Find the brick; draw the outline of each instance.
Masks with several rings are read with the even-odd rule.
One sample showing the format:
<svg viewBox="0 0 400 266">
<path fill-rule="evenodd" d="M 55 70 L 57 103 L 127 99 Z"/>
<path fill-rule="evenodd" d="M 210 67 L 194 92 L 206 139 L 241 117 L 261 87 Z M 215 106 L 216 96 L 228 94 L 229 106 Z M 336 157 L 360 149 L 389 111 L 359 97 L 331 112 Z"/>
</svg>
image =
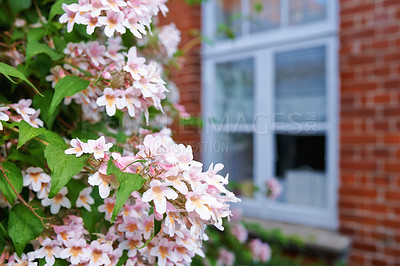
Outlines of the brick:
<svg viewBox="0 0 400 266">
<path fill-rule="evenodd" d="M 386 162 L 384 165 L 384 170 L 390 172 L 400 173 L 400 163 L 392 163 Z"/>
<path fill-rule="evenodd" d="M 388 200 L 400 201 L 400 190 L 398 191 L 387 191 L 385 194 L 385 198 Z M 400 224 L 400 221 L 399 222 Z"/>
<path fill-rule="evenodd" d="M 375 143 L 376 141 L 376 136 L 374 135 L 342 135 L 340 141 L 342 142 L 340 143 L 357 144 L 362 144 Z"/>
<path fill-rule="evenodd" d="M 342 187 L 338 190 L 340 190 L 340 194 L 343 196 L 350 196 L 361 197 L 376 198 L 377 196 L 378 195 L 376 190 L 375 189 L 371 189 L 360 187 Z"/>
<path fill-rule="evenodd" d="M 354 249 L 358 249 L 365 250 L 370 252 L 374 252 L 378 249 L 377 248 L 375 244 L 371 244 L 363 242 L 355 242 L 353 243 L 353 247 Z"/>
<path fill-rule="evenodd" d="M 384 138 L 384 142 L 388 144 L 400 144 L 400 133 L 398 134 L 385 134 Z"/>
</svg>

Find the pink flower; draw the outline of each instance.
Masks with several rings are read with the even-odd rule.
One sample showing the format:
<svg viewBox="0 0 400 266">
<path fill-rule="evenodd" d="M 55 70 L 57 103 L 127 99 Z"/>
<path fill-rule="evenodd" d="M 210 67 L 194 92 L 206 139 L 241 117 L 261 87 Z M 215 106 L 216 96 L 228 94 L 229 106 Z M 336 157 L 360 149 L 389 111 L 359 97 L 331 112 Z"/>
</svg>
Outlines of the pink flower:
<svg viewBox="0 0 400 266">
<path fill-rule="evenodd" d="M 89 177 L 88 182 L 90 185 L 95 186 L 97 185 L 99 187 L 99 191 L 100 197 L 104 199 L 108 197 L 110 193 L 110 185 L 117 188 L 118 182 L 114 176 L 108 176 L 106 172 L 107 172 L 107 167 L 104 163 L 102 165 L 98 171 Z"/>
<path fill-rule="evenodd" d="M 182 117 L 184 119 L 189 119 L 190 117 L 190 115 L 186 110 L 185 106 L 175 103 L 174 102 L 173 106 L 178 112 L 180 117 Z"/>
<path fill-rule="evenodd" d="M 65 149 L 65 154 L 76 154 L 76 157 L 80 157 L 83 153 L 88 153 L 89 149 L 88 144 L 84 143 L 77 138 L 71 140 L 70 145 L 73 147 L 66 150 Z"/>
<path fill-rule="evenodd" d="M 112 251 L 113 250 L 112 246 L 108 243 L 105 243 L 101 244 L 97 241 L 93 241 L 92 243 L 91 241 L 90 247 L 87 249 L 88 251 L 87 257 L 89 258 L 89 265 L 97 265 L 95 266 L 104 265 L 110 265 L 111 262 L 109 257 L 108 256 Z"/>
<path fill-rule="evenodd" d="M 104 53 L 105 55 L 106 47 L 103 45 L 99 45 L 99 42 L 95 41 L 96 42 L 91 42 L 88 48 L 88 54 L 92 62 L 95 66 L 99 66 L 99 64 L 105 65 L 106 63 L 105 59 L 103 57 Z"/>
<path fill-rule="evenodd" d="M 281 194 L 283 190 L 283 188 L 282 186 L 277 179 L 273 178 L 271 178 L 266 181 L 267 190 L 268 188 L 267 194 L 270 199 L 274 200 L 278 198 Z"/>
<path fill-rule="evenodd" d="M 100 25 L 104 25 L 105 27 L 105 33 L 107 37 L 111 37 L 114 33 L 116 31 L 122 34 L 125 33 L 126 29 L 125 28 L 122 24 L 122 22 L 124 18 L 124 13 L 122 12 L 117 12 L 109 10 L 106 13 L 107 17 L 99 17 L 98 21 Z"/>
<path fill-rule="evenodd" d="M 101 136 L 99 139 L 95 140 L 88 140 L 88 153 L 92 153 L 93 154 L 95 159 L 103 159 L 105 155 L 105 153 L 109 151 L 109 149 L 114 145 L 111 143 L 106 143 L 105 140 L 104 136 Z"/>
<path fill-rule="evenodd" d="M 0 107 L 0 121 L 7 121 L 9 120 L 9 116 L 5 113 L 3 112 L 6 111 L 10 108 L 8 107 Z M 0 123 L 0 130 L 3 130 L 3 126 L 1 122 Z"/>
<path fill-rule="evenodd" d="M 44 241 L 41 244 L 41 248 L 35 251 L 35 254 L 34 252 L 36 258 L 45 258 L 47 265 L 54 265 L 55 261 L 55 258 L 60 256 L 59 255 L 61 250 L 60 245 L 61 243 L 55 240 L 51 240 L 51 239 L 46 237 Z"/>
<path fill-rule="evenodd" d="M 62 5 L 62 9 L 67 13 L 65 13 L 59 18 L 60 23 L 64 23 L 68 22 L 67 27 L 67 31 L 70 32 L 72 31 L 75 21 L 75 19 L 79 5 L 77 4 L 66 5 L 68 4 L 63 3 Z"/>
<path fill-rule="evenodd" d="M 10 106 L 19 114 L 20 114 L 25 121 L 30 121 L 30 116 L 34 115 L 36 111 L 32 108 L 30 107 L 32 103 L 32 100 L 30 99 L 22 99 L 16 104 L 11 104 Z"/>
<path fill-rule="evenodd" d="M 65 245 L 70 239 L 78 237 L 79 235 L 68 226 L 67 225 L 63 225 L 59 226 L 53 225 L 54 232 L 57 234 L 57 240 Z"/>
<path fill-rule="evenodd" d="M 140 221 L 138 219 L 131 217 L 125 217 L 124 219 L 124 223 L 123 223 L 118 226 L 118 230 L 121 232 L 125 232 L 125 234 L 127 238 L 131 238 L 138 234 L 138 230 L 140 225 Z"/>
<path fill-rule="evenodd" d="M 170 185 L 171 186 L 180 192 L 181 194 L 186 195 L 188 192 L 188 188 L 186 184 L 182 175 L 180 174 L 178 169 L 176 168 L 172 168 L 171 170 L 162 175 L 166 185 Z"/>
<path fill-rule="evenodd" d="M 104 200 L 104 204 L 100 205 L 98 208 L 99 212 L 104 212 L 105 214 L 105 219 L 109 221 L 111 220 L 112 215 L 115 204 L 115 199 L 111 198 L 107 198 Z"/>
<path fill-rule="evenodd" d="M 131 257 L 135 257 L 137 254 L 138 249 L 136 248 L 143 246 L 142 236 L 137 235 L 122 241 L 119 245 L 119 249 L 126 250 L 128 250 L 128 256 Z M 147 247 L 143 248 L 143 249 L 147 249 L 145 248 Z M 145 250 L 141 250 L 143 251 Z"/>
<path fill-rule="evenodd" d="M 217 265 L 220 266 L 231 266 L 233 265 L 235 260 L 235 254 L 227 250 L 222 248 L 220 251 L 219 258 L 217 262 Z"/>
<path fill-rule="evenodd" d="M 91 0 L 91 16 L 94 17 L 98 17 L 101 13 L 103 10 L 107 10 L 109 8 L 104 5 L 103 4 L 101 0 Z"/>
<path fill-rule="evenodd" d="M 123 92 L 122 97 L 122 106 L 126 107 L 128 109 L 128 113 L 131 117 L 135 117 L 135 108 L 139 108 L 138 109 L 141 107 L 141 103 L 139 99 L 138 98 L 141 94 L 141 92 L 140 91 L 135 89 L 132 87 L 129 88 Z"/>
<path fill-rule="evenodd" d="M 30 117 L 29 121 L 25 121 L 28 123 L 33 127 L 37 128 L 42 127 L 43 127 L 44 124 L 42 120 L 38 118 L 40 114 L 40 109 L 39 109 L 31 116 Z"/>
<path fill-rule="evenodd" d="M 125 18 L 123 22 L 123 25 L 131 31 L 134 36 L 140 39 L 141 37 L 142 39 L 142 35 L 146 34 L 146 30 L 144 26 L 139 22 L 139 18 L 135 12 L 130 12 Z"/>
<path fill-rule="evenodd" d="M 186 202 L 185 206 L 187 211 L 190 212 L 195 212 L 199 215 L 202 220 L 208 220 L 211 218 L 212 214 L 212 209 L 213 205 L 219 206 L 217 205 L 219 205 L 215 197 L 214 197 L 207 195 L 206 190 L 208 186 L 209 185 L 200 185 L 200 184 L 196 187 L 195 187 L 193 192 L 189 192 L 186 196 L 187 201 Z"/>
<path fill-rule="evenodd" d="M 86 240 L 81 238 L 82 239 L 70 239 L 65 243 L 66 247 L 66 248 L 61 251 L 60 254 L 60 258 L 65 259 L 69 258 L 72 264 L 78 264 L 80 263 L 88 260 L 88 251 L 86 247 Z"/>
<path fill-rule="evenodd" d="M 237 238 L 239 242 L 243 243 L 246 242 L 246 241 L 248 237 L 248 232 L 244 226 L 240 223 L 237 223 L 233 225 L 232 230 L 232 234 Z"/>
<path fill-rule="evenodd" d="M 120 8 L 127 6 L 127 3 L 125 1 L 121 0 L 101 0 L 101 3 L 106 6 L 108 7 L 115 12 L 120 12 Z"/>
<path fill-rule="evenodd" d="M 123 68 L 124 71 L 129 72 L 134 80 L 140 80 L 142 77 L 147 75 L 147 71 L 144 66 L 145 60 L 143 57 L 138 57 L 136 47 L 131 47 L 128 52 L 127 57 L 128 59 L 126 64 Z"/>
<path fill-rule="evenodd" d="M 41 184 L 41 188 L 37 193 L 38 200 L 39 199 L 43 199 L 47 197 L 48 197 L 50 190 L 50 186 L 51 186 L 50 182 L 48 183 L 43 183 Z"/>
<path fill-rule="evenodd" d="M 180 35 L 181 35 L 180 31 L 177 29 L 175 24 L 171 22 L 171 24 L 164 26 L 161 28 L 161 32 L 159 34 L 159 39 L 161 43 L 164 47 L 167 53 L 168 57 L 170 57 L 170 58 L 177 52 L 179 43 L 180 43 L 181 39 Z"/>
<path fill-rule="evenodd" d="M 94 204 L 94 199 L 91 197 L 92 187 L 88 187 L 84 189 L 80 192 L 80 193 L 77 200 L 76 201 L 76 207 L 83 207 L 88 211 L 90 212 L 91 210 L 91 204 Z"/>
<path fill-rule="evenodd" d="M 132 9 L 132 13 L 133 13 L 138 16 L 137 17 L 141 16 L 148 11 L 149 11 L 149 8 L 144 5 L 142 0 L 128 0 L 128 4 Z"/>
<path fill-rule="evenodd" d="M 158 265 L 166 265 L 167 263 L 167 259 L 171 260 L 172 261 L 177 261 L 177 254 L 173 251 L 174 243 L 165 238 L 162 238 L 158 244 L 151 250 L 150 254 L 157 257 L 158 259 Z"/>
<path fill-rule="evenodd" d="M 271 255 L 271 250 L 268 244 L 261 242 L 261 240 L 257 239 L 255 239 L 251 241 L 250 245 L 251 251 L 253 255 L 253 260 L 256 261 L 266 262 L 270 259 Z"/>
<path fill-rule="evenodd" d="M 120 92 L 116 90 L 115 91 L 111 88 L 105 88 L 103 92 L 103 96 L 99 97 L 96 101 L 97 106 L 104 106 L 106 107 L 106 111 L 108 116 L 114 116 L 116 112 L 116 108 L 121 109 L 125 108 L 124 107 L 120 97 Z"/>
<path fill-rule="evenodd" d="M 25 186 L 29 186 L 29 188 L 36 192 L 39 192 L 42 188 L 42 184 L 45 183 L 49 183 L 51 180 L 50 176 L 46 174 L 43 170 L 43 169 L 36 167 L 31 167 L 27 168 L 26 173 L 23 178 L 23 185 Z"/>
<path fill-rule="evenodd" d="M 163 214 L 165 213 L 167 205 L 167 198 L 171 200 L 177 199 L 178 195 L 173 189 L 172 189 L 168 187 L 164 184 L 157 180 L 152 180 L 150 183 L 150 189 L 147 190 L 143 195 L 142 200 L 146 202 L 149 202 L 153 200 L 155 207 L 156 212 L 162 215 Z"/>
<path fill-rule="evenodd" d="M 93 34 L 94 31 L 96 27 L 100 27 L 101 26 L 98 21 L 98 17 L 97 16 L 93 16 L 89 13 L 87 13 L 87 27 L 86 31 L 89 35 Z"/>
<path fill-rule="evenodd" d="M 51 199 L 47 198 L 44 198 L 41 202 L 44 207 L 50 206 L 50 212 L 53 214 L 57 214 L 62 206 L 69 209 L 71 208 L 71 204 L 70 200 L 66 197 L 67 192 L 68 194 L 68 189 L 67 187 L 63 187 L 58 194 Z"/>
</svg>

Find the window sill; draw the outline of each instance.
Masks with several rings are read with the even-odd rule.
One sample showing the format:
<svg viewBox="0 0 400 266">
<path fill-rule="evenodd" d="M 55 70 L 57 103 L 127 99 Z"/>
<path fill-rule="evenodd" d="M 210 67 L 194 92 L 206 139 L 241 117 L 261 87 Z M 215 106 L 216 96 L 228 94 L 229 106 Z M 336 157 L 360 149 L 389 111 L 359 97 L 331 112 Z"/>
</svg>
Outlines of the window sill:
<svg viewBox="0 0 400 266">
<path fill-rule="evenodd" d="M 283 234 L 288 235 L 295 235 L 300 237 L 304 243 L 307 249 L 310 249 L 331 254 L 340 257 L 344 257 L 350 248 L 351 242 L 350 238 L 339 234 L 337 232 L 319 228 L 301 225 L 293 224 L 269 220 L 265 220 L 247 217 L 245 217 L 244 220 L 250 223 L 257 223 L 266 229 L 270 229 L 268 230 L 279 228 Z"/>
</svg>

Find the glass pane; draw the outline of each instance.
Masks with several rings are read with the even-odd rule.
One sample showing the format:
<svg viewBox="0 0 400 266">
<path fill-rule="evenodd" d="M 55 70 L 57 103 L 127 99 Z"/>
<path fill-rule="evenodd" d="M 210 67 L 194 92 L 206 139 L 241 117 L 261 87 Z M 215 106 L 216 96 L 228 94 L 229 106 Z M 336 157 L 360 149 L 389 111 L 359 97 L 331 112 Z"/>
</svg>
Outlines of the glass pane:
<svg viewBox="0 0 400 266">
<path fill-rule="evenodd" d="M 233 32 L 234 36 L 240 36 L 241 34 L 242 20 L 240 16 L 242 13 L 242 0 L 217 0 L 216 13 L 217 30 L 218 36 L 217 34 L 217 39 L 224 39 L 228 37 L 226 33 L 230 30 L 234 31 Z M 229 30 L 226 28 L 229 27 Z"/>
<path fill-rule="evenodd" d="M 251 7 L 250 16 L 250 32 L 252 33 L 269 30 L 280 27 L 281 21 L 281 5 L 280 0 L 250 0 L 250 9 Z"/>
<path fill-rule="evenodd" d="M 275 138 L 276 148 L 276 175 L 282 184 L 284 190 L 278 200 L 287 203 L 322 207 L 326 207 L 326 186 L 325 163 L 325 136 L 310 136 L 288 135 L 282 135 L 278 134 Z"/>
<path fill-rule="evenodd" d="M 252 124 L 254 108 L 253 106 L 254 90 L 254 66 L 253 59 L 245 59 L 242 60 L 218 64 L 216 67 L 217 82 L 214 103 L 216 109 L 214 122 L 219 123 L 235 125 L 238 124 Z"/>
<path fill-rule="evenodd" d="M 313 22 L 324 19 L 326 16 L 326 10 L 327 0 L 289 0 L 289 21 L 290 25 L 300 24 L 304 23 Z"/>
<path fill-rule="evenodd" d="M 254 192 L 253 177 L 253 135 L 245 133 L 218 133 L 214 135 L 215 137 L 215 141 L 212 146 L 213 151 L 215 155 L 215 163 L 219 162 L 224 164 L 226 166 L 220 173 L 225 175 L 229 172 L 229 178 L 231 189 L 240 196 L 248 197 L 252 197 Z"/>
<path fill-rule="evenodd" d="M 275 55 L 275 120 L 279 122 L 303 122 L 310 121 L 310 117 L 313 122 L 326 121 L 326 69 L 325 65 L 326 57 L 325 47 L 315 47 L 301 50 L 279 53 Z"/>
</svg>

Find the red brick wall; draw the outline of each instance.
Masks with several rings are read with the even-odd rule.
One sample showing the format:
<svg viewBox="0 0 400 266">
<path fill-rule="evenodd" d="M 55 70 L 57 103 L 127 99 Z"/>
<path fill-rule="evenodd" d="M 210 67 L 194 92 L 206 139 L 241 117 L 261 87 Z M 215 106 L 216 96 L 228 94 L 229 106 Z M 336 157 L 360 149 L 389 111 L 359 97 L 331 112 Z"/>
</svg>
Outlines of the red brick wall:
<svg viewBox="0 0 400 266">
<path fill-rule="evenodd" d="M 339 198 L 340 231 L 353 239 L 353 245 L 350 257 L 352 264 L 367 265 L 400 265 L 400 73 L 400 0 L 340 0 L 340 70 L 341 84 L 340 93 L 341 115 L 340 132 L 340 179 L 341 183 Z"/>
<path fill-rule="evenodd" d="M 179 48 L 185 50 L 189 47 L 192 47 L 184 56 L 181 69 L 172 73 L 172 79 L 180 90 L 181 98 L 180 103 L 184 105 L 189 113 L 196 117 L 201 117 L 201 45 L 195 40 L 199 37 L 193 35 L 193 30 L 201 31 L 201 6 L 197 4 L 193 5 L 186 4 L 185 0 L 169 0 L 168 6 L 170 10 L 166 18 L 162 18 L 161 23 L 166 24 L 174 22 L 181 33 L 182 40 Z M 192 145 L 196 159 L 200 160 L 201 145 L 201 129 L 196 126 L 180 125 L 176 124 L 173 129 L 174 135 L 179 142 Z M 198 43 L 194 47 L 192 43 Z"/>
</svg>

